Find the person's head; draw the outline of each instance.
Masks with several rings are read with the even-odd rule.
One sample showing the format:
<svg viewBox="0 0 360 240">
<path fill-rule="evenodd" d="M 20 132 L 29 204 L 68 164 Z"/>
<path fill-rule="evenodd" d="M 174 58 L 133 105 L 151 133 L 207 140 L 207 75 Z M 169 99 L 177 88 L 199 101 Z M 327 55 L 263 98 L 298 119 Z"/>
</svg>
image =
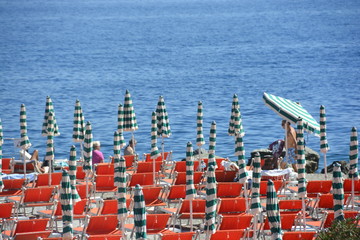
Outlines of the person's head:
<svg viewBox="0 0 360 240">
<path fill-rule="evenodd" d="M 95 150 L 99 150 L 101 145 L 100 142 L 101 141 L 94 141 L 93 144 L 93 149 Z"/>
<path fill-rule="evenodd" d="M 130 141 L 129 139 L 129 145 L 133 147 L 134 146 L 136 146 L 137 142 L 135 139 L 131 139 Z"/>
<path fill-rule="evenodd" d="M 286 121 L 287 120 L 282 120 L 281 125 L 285 130 L 286 123 L 288 127 L 289 125 L 290 127 L 290 122 Z"/>
</svg>

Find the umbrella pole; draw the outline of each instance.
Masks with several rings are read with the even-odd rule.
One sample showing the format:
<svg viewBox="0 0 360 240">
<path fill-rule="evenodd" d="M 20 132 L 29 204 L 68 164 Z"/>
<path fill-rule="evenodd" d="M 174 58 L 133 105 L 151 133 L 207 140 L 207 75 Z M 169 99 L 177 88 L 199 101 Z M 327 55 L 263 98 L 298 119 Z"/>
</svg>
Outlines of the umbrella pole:
<svg viewBox="0 0 360 240">
<path fill-rule="evenodd" d="M 25 149 L 24 151 L 24 158 L 23 156 L 24 162 L 23 169 L 24 173 L 24 177 L 26 180 L 26 162 Z"/>
<path fill-rule="evenodd" d="M 189 202 L 190 204 L 190 220 L 189 218 L 190 222 L 190 226 L 191 230 L 189 231 L 193 231 L 193 202 L 191 198 Z"/>
<path fill-rule="evenodd" d="M 351 191 L 351 205 L 353 211 L 354 209 L 354 194 L 355 196 L 354 191 L 354 176 L 352 176 L 352 180 Z"/>
<path fill-rule="evenodd" d="M 164 161 L 164 137 L 162 137 L 162 161 Z"/>
<path fill-rule="evenodd" d="M 83 146 L 83 142 L 80 142 L 81 155 L 81 159 L 83 162 L 84 158 L 84 153 Z"/>
<path fill-rule="evenodd" d="M 51 180 L 52 166 L 52 160 L 49 160 L 49 186 L 51 186 L 51 182 L 52 178 Z"/>
<path fill-rule="evenodd" d="M 254 215 L 253 231 L 253 239 L 257 240 L 255 239 L 257 239 L 257 229 L 258 221 L 257 214 Z"/>
<path fill-rule="evenodd" d="M 306 226 L 305 215 L 305 199 L 303 196 L 302 201 L 302 216 L 303 224 L 304 232 L 306 230 Z"/>
<path fill-rule="evenodd" d="M 285 150 L 286 148 L 285 155 L 286 163 L 290 162 L 289 161 L 288 150 L 287 145 L 288 147 L 288 136 L 287 138 L 288 126 L 287 122 L 286 120 L 285 127 Z"/>
<path fill-rule="evenodd" d="M 89 199 L 89 190 L 88 187 L 89 189 L 88 183 L 89 185 L 89 171 L 86 171 L 86 198 Z"/>
<path fill-rule="evenodd" d="M 324 153 L 324 163 L 325 167 L 324 165 L 325 178 L 327 181 L 327 164 L 326 157 L 326 153 Z"/>
<path fill-rule="evenodd" d="M 244 196 L 245 200 L 246 212 L 248 212 L 249 208 L 248 204 L 248 200 L 247 185 L 247 180 L 246 180 L 243 185 L 244 185 Z"/>
<path fill-rule="evenodd" d="M 134 153 L 135 155 L 136 153 L 135 146 L 134 142 L 135 144 L 134 131 L 132 131 L 132 137 L 131 137 L 133 145 Z"/>
<path fill-rule="evenodd" d="M 156 159 L 155 158 L 151 159 L 153 160 L 153 181 L 154 185 L 157 185 L 156 181 L 155 172 L 155 164 L 156 160 L 155 162 Z"/>
<path fill-rule="evenodd" d="M 125 232 L 125 218 L 122 217 L 121 220 L 121 229 L 122 235 L 121 239 L 126 240 L 127 238 Z"/>
</svg>

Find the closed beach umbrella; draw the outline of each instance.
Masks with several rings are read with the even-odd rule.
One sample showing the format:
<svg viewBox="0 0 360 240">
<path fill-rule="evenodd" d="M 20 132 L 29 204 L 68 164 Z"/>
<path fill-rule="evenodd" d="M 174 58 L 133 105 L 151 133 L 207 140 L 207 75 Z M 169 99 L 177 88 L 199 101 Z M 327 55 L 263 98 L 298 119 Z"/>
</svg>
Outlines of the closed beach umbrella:
<svg viewBox="0 0 360 240">
<path fill-rule="evenodd" d="M 134 205 L 133 209 L 134 215 L 135 235 L 135 239 L 147 239 L 146 218 L 146 214 L 145 203 L 142 188 L 138 183 L 135 187 L 134 192 Z"/>
<path fill-rule="evenodd" d="M 45 159 L 49 164 L 49 185 L 51 185 L 51 175 L 54 158 L 54 125 L 53 116 L 52 112 L 50 112 L 47 119 L 48 120 L 47 127 L 47 137 L 46 152 Z"/>
<path fill-rule="evenodd" d="M 60 201 L 63 214 L 62 218 L 63 224 L 63 239 L 72 239 L 73 237 L 73 207 L 74 205 L 80 198 L 78 194 L 74 185 L 72 185 L 68 174 L 66 170 L 63 170 L 62 174 L 62 178 L 60 192 Z"/>
<path fill-rule="evenodd" d="M 162 137 L 162 157 L 164 161 L 164 138 L 168 138 L 172 135 L 171 130 L 169 122 L 168 114 L 166 108 L 166 107 L 163 96 L 159 96 L 159 97 L 156 110 L 157 120 L 157 135 L 161 137 Z"/>
<path fill-rule="evenodd" d="M 252 185 L 251 204 L 250 209 L 250 213 L 255 216 L 254 217 L 254 238 L 256 239 L 258 229 L 257 228 L 258 218 L 257 218 L 259 213 L 261 213 L 262 209 L 260 202 L 260 191 L 261 171 L 261 163 L 260 154 L 257 152 L 255 156 L 253 164 Z"/>
<path fill-rule="evenodd" d="M 207 171 L 206 192 L 206 199 L 205 220 L 205 227 L 206 235 L 208 236 L 211 234 L 216 232 L 215 224 L 216 220 L 217 199 L 216 180 L 215 173 L 215 169 L 213 166 L 209 166 Z"/>
<path fill-rule="evenodd" d="M 55 115 L 55 113 L 52 101 L 50 97 L 51 96 L 47 96 L 46 101 L 45 111 L 43 123 L 42 128 L 42 134 L 43 136 L 47 136 L 47 128 L 49 113 L 52 112 L 53 114 L 54 133 L 54 137 L 55 136 L 61 135 L 60 134 L 57 123 Z"/>
<path fill-rule="evenodd" d="M 329 148 L 327 139 L 326 134 L 326 115 L 325 108 L 322 104 L 320 107 L 320 150 L 324 155 L 324 163 L 325 169 L 324 167 L 325 173 L 325 177 L 327 180 L 327 169 L 326 154 L 330 148 Z"/>
<path fill-rule="evenodd" d="M 74 145 L 73 145 L 70 150 L 70 155 L 68 163 L 69 167 L 69 176 L 71 184 L 75 186 L 76 184 L 76 173 L 77 169 L 76 156 L 76 149 Z"/>
<path fill-rule="evenodd" d="M 80 143 L 84 141 L 85 129 L 85 125 L 84 118 L 80 101 L 77 99 L 75 104 L 74 115 L 73 130 L 73 134 L 72 138 L 74 142 L 80 142 Z"/>
<path fill-rule="evenodd" d="M 267 188 L 266 211 L 270 226 L 271 226 L 270 229 L 272 234 L 271 239 L 275 239 L 278 240 L 282 239 L 281 228 L 280 214 L 279 207 L 278 197 L 272 180 L 268 180 L 267 187 Z"/>
<path fill-rule="evenodd" d="M 297 124 L 296 137 L 297 135 L 297 158 L 298 180 L 298 197 L 303 200 L 302 201 L 302 214 L 304 226 L 305 228 L 305 198 L 307 197 L 306 182 L 306 172 L 305 165 L 306 167 L 305 151 L 304 130 L 303 120 L 299 117 Z"/>
<path fill-rule="evenodd" d="M 134 133 L 138 128 L 138 126 L 136 116 L 134 109 L 132 100 L 130 92 L 127 89 L 126 91 L 123 109 L 123 131 L 130 131 L 132 132 L 132 136 L 131 138 L 133 142 L 135 142 Z M 134 147 L 134 153 L 135 151 L 135 145 Z"/>
<path fill-rule="evenodd" d="M 215 170 L 217 167 L 217 165 L 215 157 L 216 141 L 216 123 L 214 120 L 211 125 L 210 131 L 209 144 L 209 149 L 208 154 L 209 152 L 208 163 L 208 167 L 213 166 Z"/>
<path fill-rule="evenodd" d="M 246 200 L 246 208 L 248 211 L 248 203 L 247 198 L 248 200 L 247 185 L 247 181 L 249 178 L 248 173 L 246 170 L 245 152 L 243 140 L 241 134 L 236 134 L 235 151 L 235 156 L 239 157 L 238 158 L 238 160 L 239 172 L 238 170 L 239 181 L 244 187 L 244 196 Z"/>
<path fill-rule="evenodd" d="M 193 221 L 192 214 L 192 199 L 194 199 L 196 194 L 196 192 L 194 184 L 194 167 L 193 150 L 192 143 L 190 142 L 187 143 L 186 156 L 186 199 L 190 200 L 190 220 L 191 232 L 193 228 L 193 224 L 192 219 Z"/>
<path fill-rule="evenodd" d="M 151 127 L 151 150 L 150 155 L 152 160 L 153 158 L 153 179 L 154 183 L 156 183 L 155 166 L 155 161 L 161 154 L 158 149 L 157 144 L 157 119 L 156 112 L 153 112 L 152 114 Z"/>
<path fill-rule="evenodd" d="M 350 144 L 350 151 L 349 155 L 350 161 L 350 165 L 349 178 L 353 179 L 352 180 L 352 190 L 351 203 L 353 209 L 354 207 L 354 196 L 355 198 L 354 189 L 354 185 L 355 185 L 354 181 L 359 179 L 358 168 L 358 141 L 357 130 L 354 126 L 351 131 Z"/>
<path fill-rule="evenodd" d="M 2 175 L 2 151 L 3 139 L 3 135 L 2 122 L 0 118 L 0 192 L 2 192 L 4 185 L 3 186 Z"/>
<path fill-rule="evenodd" d="M 21 104 L 20 115 L 20 133 L 21 135 L 20 148 L 23 149 L 24 153 L 24 165 L 23 163 L 24 178 L 26 178 L 26 164 L 25 151 L 31 147 L 31 144 L 28 137 L 27 133 L 27 129 L 26 112 L 26 108 L 24 104 Z"/>
<path fill-rule="evenodd" d="M 203 132 L 203 106 L 201 101 L 198 102 L 197 117 L 197 133 L 196 144 L 200 149 L 201 147 L 201 146 L 205 144 L 205 142 Z M 200 150 L 199 153 L 200 155 Z"/>
<path fill-rule="evenodd" d="M 237 94 L 234 94 L 233 97 L 232 103 L 231 114 L 229 124 L 228 133 L 230 136 L 234 136 L 235 134 L 235 130 L 234 126 L 235 122 L 235 110 L 240 108 Z"/>
<path fill-rule="evenodd" d="M 93 144 L 92 127 L 90 122 L 87 122 L 86 127 L 84 139 L 84 155 L 83 170 L 86 174 L 86 185 L 88 186 L 89 183 L 88 183 L 90 172 L 91 174 L 92 166 L 92 158 Z M 88 194 L 88 187 L 86 189 L 86 194 L 87 198 L 89 197 Z"/>
<path fill-rule="evenodd" d="M 333 172 L 333 184 L 332 182 L 334 205 L 334 219 L 340 220 L 344 220 L 344 214 L 343 210 L 344 208 L 344 192 L 342 174 L 341 170 L 341 166 L 338 162 L 334 167 Z"/>
<path fill-rule="evenodd" d="M 270 94 L 264 92 L 263 99 L 266 105 L 275 112 L 281 117 L 286 120 L 293 124 L 296 124 L 299 117 L 301 117 L 303 120 L 304 129 L 309 132 L 315 134 L 317 137 L 320 133 L 320 126 L 314 118 L 308 113 L 306 109 L 301 106 L 300 104 L 284 98 Z"/>
<path fill-rule="evenodd" d="M 122 105 L 120 103 L 118 106 L 118 125 L 117 130 L 119 134 L 119 144 L 120 148 L 122 148 L 126 145 L 123 134 L 124 120 L 124 110 Z"/>
</svg>

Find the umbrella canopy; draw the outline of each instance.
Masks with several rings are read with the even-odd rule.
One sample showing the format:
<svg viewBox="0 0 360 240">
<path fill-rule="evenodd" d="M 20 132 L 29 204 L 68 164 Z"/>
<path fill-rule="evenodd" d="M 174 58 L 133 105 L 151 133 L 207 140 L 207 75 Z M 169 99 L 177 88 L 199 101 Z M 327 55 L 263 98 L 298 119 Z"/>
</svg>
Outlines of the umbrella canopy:
<svg viewBox="0 0 360 240">
<path fill-rule="evenodd" d="M 123 117 L 123 131 L 134 131 L 138 129 L 138 126 L 132 100 L 130 92 L 127 90 L 126 89 L 125 100 L 124 98 Z"/>
<path fill-rule="evenodd" d="M 169 122 L 168 114 L 166 108 L 166 107 L 163 96 L 159 96 L 159 100 L 158 101 L 156 110 L 157 118 L 157 135 L 163 138 L 167 138 L 171 136 L 171 130 Z"/>
<path fill-rule="evenodd" d="M 213 166 L 209 166 L 207 171 L 206 192 L 206 199 L 205 220 L 205 229 L 203 230 L 207 231 L 207 235 L 209 233 L 215 233 L 216 231 L 215 225 L 216 219 L 217 199 L 216 180 L 215 173 L 215 169 Z"/>
<path fill-rule="evenodd" d="M 3 139 L 3 135 L 2 122 L 0 118 L 0 192 L 2 192 L 4 185 L 3 186 L 2 175 L 2 151 Z"/>
<path fill-rule="evenodd" d="M 84 141 L 85 129 L 85 123 L 81 105 L 80 101 L 77 99 L 75 104 L 74 115 L 73 130 L 73 134 L 72 138 L 74 142 L 82 142 Z"/>
<path fill-rule="evenodd" d="M 134 192 L 134 209 L 133 207 L 134 215 L 135 235 L 136 240 L 137 239 L 147 239 L 146 218 L 146 214 L 145 203 L 142 188 L 138 183 L 135 187 Z"/>
<path fill-rule="evenodd" d="M 267 188 L 266 211 L 269 222 L 269 223 L 271 227 L 270 229 L 272 234 L 271 239 L 275 239 L 278 240 L 282 239 L 281 234 L 281 226 L 280 215 L 278 197 L 272 180 L 268 180 L 267 187 Z"/>
<path fill-rule="evenodd" d="M 329 148 L 327 139 L 326 134 L 326 115 L 325 108 L 322 104 L 320 107 L 320 150 L 324 155 L 325 176 L 327 179 L 327 167 L 326 158 L 326 154 L 330 148 Z"/>
<path fill-rule="evenodd" d="M 84 172 L 89 173 L 91 172 L 92 166 L 92 158 L 93 144 L 92 127 L 90 122 L 87 122 L 86 127 L 86 129 L 84 139 L 84 159 L 83 168 Z"/>
<path fill-rule="evenodd" d="M 21 104 L 20 115 L 20 129 L 21 139 L 20 146 L 24 151 L 30 148 L 31 146 L 31 144 L 27 135 L 27 129 L 26 112 L 26 108 L 24 104 Z"/>
<path fill-rule="evenodd" d="M 249 178 L 248 174 L 246 170 L 245 152 L 243 140 L 241 134 L 236 134 L 235 151 L 235 156 L 239 157 L 238 158 L 239 174 L 239 182 L 243 184 L 246 183 L 246 182 Z"/>
<path fill-rule="evenodd" d="M 73 237 L 73 228 L 72 224 L 73 220 L 73 207 L 76 202 L 80 200 L 80 198 L 74 185 L 72 185 L 68 174 L 67 171 L 63 170 L 62 174 L 62 178 L 60 192 L 60 201 L 63 214 L 62 218 L 63 222 L 63 239 L 72 239 Z"/>
<path fill-rule="evenodd" d="M 344 206 L 344 192 L 342 174 L 341 170 L 341 166 L 338 162 L 334 167 L 333 172 L 333 183 L 332 185 L 333 189 L 334 209 L 334 218 L 338 220 L 344 220 L 344 214 L 343 210 Z"/>
<path fill-rule="evenodd" d="M 205 142 L 203 132 L 203 106 L 201 101 L 198 102 L 197 117 L 197 133 L 196 144 L 199 148 L 200 147 L 205 144 Z"/>
<path fill-rule="evenodd" d="M 49 161 L 49 163 L 54 160 L 54 143 L 53 139 L 54 135 L 54 123 L 52 111 L 51 113 L 50 111 L 47 119 L 48 121 L 46 126 L 47 126 L 46 132 L 47 134 L 47 144 L 45 160 Z"/>
<path fill-rule="evenodd" d="M 261 212 L 262 210 L 262 208 L 260 204 L 260 191 L 261 171 L 261 161 L 260 154 L 257 152 L 254 159 L 253 166 L 252 186 L 251 204 L 250 209 L 251 214 L 255 215 Z"/>
<path fill-rule="evenodd" d="M 151 151 L 150 156 L 151 154 L 151 159 L 157 159 L 161 154 L 158 149 L 157 144 L 157 121 L 156 112 L 154 112 L 152 113 L 151 128 Z"/>
<path fill-rule="evenodd" d="M 118 106 L 118 125 L 117 130 L 119 134 L 119 144 L 120 148 L 122 148 L 126 145 L 123 134 L 124 117 L 124 110 L 122 105 L 120 103 Z"/>
<path fill-rule="evenodd" d="M 352 179 L 357 180 L 359 179 L 358 168 L 358 141 L 357 130 L 354 126 L 351 131 L 350 144 L 350 152 L 349 156 L 350 160 L 350 167 L 349 178 L 354 178 Z"/>
<path fill-rule="evenodd" d="M 298 196 L 301 198 L 305 198 L 307 194 L 306 193 L 306 172 L 305 165 L 306 167 L 305 150 L 304 133 L 303 120 L 299 117 L 297 124 L 297 160 L 298 178 L 299 188 L 298 192 Z"/>
<path fill-rule="evenodd" d="M 266 93 L 263 94 L 263 99 L 265 103 L 268 107 L 274 111 L 281 117 L 294 124 L 296 124 L 299 117 L 301 117 L 303 120 L 305 130 L 316 135 L 320 135 L 320 126 L 317 122 L 300 104 L 284 98 Z"/>
<path fill-rule="evenodd" d="M 190 142 L 187 143 L 186 158 L 186 199 L 194 199 L 195 197 L 196 192 L 194 184 L 194 167 L 193 150 L 192 143 Z"/>
<path fill-rule="evenodd" d="M 76 185 L 76 173 L 77 169 L 76 156 L 76 149 L 74 145 L 72 145 L 70 151 L 70 155 L 68 163 L 69 167 L 69 176 L 71 184 L 74 186 Z"/>
<path fill-rule="evenodd" d="M 217 165 L 215 157 L 216 139 L 216 123 L 214 120 L 211 125 L 210 131 L 209 144 L 209 152 L 208 150 L 209 156 L 208 163 L 208 167 L 213 166 L 215 170 L 217 167 Z"/>
<path fill-rule="evenodd" d="M 55 136 L 61 135 L 60 134 L 56 120 L 55 113 L 52 101 L 50 97 L 51 96 L 47 96 L 46 101 L 45 111 L 43 123 L 42 128 L 42 135 L 44 136 L 48 136 L 47 132 L 47 128 L 49 113 L 52 112 L 53 114 L 54 133 L 54 137 Z"/>
</svg>

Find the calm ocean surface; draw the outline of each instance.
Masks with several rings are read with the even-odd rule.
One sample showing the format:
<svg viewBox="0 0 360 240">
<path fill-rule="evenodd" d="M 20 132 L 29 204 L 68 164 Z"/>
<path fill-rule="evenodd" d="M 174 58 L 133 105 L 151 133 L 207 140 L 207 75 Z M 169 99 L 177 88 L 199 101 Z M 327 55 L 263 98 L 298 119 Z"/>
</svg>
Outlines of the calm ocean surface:
<svg viewBox="0 0 360 240">
<path fill-rule="evenodd" d="M 30 1 L 21 0 L 11 1 L 0 0 L 0 116 L 2 120 L 5 138 L 19 138 L 19 114 L 21 102 L 26 105 L 29 137 L 33 147 L 29 150 L 38 149 L 42 158 L 45 153 L 46 138 L 40 135 L 47 94 L 52 98 L 61 135 L 55 138 L 56 158 L 68 158 L 72 140 L 73 115 L 75 100 L 80 99 L 86 120 L 92 122 L 94 139 L 102 141 L 102 149 L 106 157 L 112 154 L 113 133 L 117 126 L 117 105 L 123 103 L 126 88 L 131 92 L 139 127 L 134 136 L 138 139 L 137 151 L 141 154 L 150 151 L 151 112 L 155 110 L 159 95 L 164 96 L 173 135 L 165 141 L 165 150 L 174 150 L 174 158 L 178 160 L 185 157 L 186 143 L 191 140 L 195 146 L 197 101 L 202 100 L 204 109 L 204 134 L 208 144 L 210 124 L 214 120 L 217 124 L 217 139 L 216 154 L 235 160 L 233 138 L 227 135 L 233 93 L 238 93 L 245 132 L 244 142 L 247 156 L 256 148 L 265 148 L 276 139 L 282 138 L 284 134 L 280 124 L 281 118 L 263 104 L 262 93 L 266 92 L 300 102 L 319 121 L 319 105 L 325 105 L 327 114 L 327 134 L 331 149 L 327 155 L 327 161 L 348 160 L 350 131 L 353 126 L 360 127 L 360 2 L 356 0 L 340 1 L 331 0 L 305 1 L 282 0 L 276 1 L 254 0 L 229 1 L 215 0 L 142 0 Z M 306 138 L 309 147 L 319 152 L 319 138 L 309 134 Z M 10 141 L 5 141 L 4 155 L 14 152 Z M 132 134 L 125 131 L 125 140 L 129 140 Z"/>
</svg>

